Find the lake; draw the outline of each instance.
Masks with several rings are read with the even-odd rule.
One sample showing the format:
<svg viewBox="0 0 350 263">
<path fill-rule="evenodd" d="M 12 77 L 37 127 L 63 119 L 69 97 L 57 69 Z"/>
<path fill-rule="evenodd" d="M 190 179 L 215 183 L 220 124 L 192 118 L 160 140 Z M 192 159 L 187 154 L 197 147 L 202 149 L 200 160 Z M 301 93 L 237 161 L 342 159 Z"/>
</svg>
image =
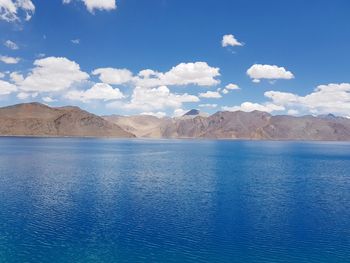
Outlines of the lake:
<svg viewBox="0 0 350 263">
<path fill-rule="evenodd" d="M 195 140 L 123 140 L 101 139 L 45 138 L 0 138 L 0 262 L 10 263 L 15 262 L 170 262 L 272 262 L 297 263 L 350 262 L 350 143 L 312 142 L 227 141 Z"/>
</svg>

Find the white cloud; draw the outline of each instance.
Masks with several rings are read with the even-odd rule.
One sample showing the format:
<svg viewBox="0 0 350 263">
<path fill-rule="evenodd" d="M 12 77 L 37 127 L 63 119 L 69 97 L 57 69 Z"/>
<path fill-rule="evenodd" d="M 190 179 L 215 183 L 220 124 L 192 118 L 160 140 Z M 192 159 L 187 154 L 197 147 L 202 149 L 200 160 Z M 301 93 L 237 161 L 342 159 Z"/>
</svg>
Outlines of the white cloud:
<svg viewBox="0 0 350 263">
<path fill-rule="evenodd" d="M 21 59 L 17 57 L 1 56 L 0 57 L 0 61 L 1 61 L 6 64 L 17 64 L 20 60 Z"/>
<path fill-rule="evenodd" d="M 98 10 L 104 10 L 108 11 L 113 10 L 117 8 L 116 1 L 117 0 L 80 0 L 83 2 L 90 13 L 94 13 L 95 9 Z M 65 4 L 68 4 L 72 2 L 74 0 L 63 0 L 64 5 Z"/>
<path fill-rule="evenodd" d="M 77 45 L 80 44 L 80 39 L 72 39 L 71 42 L 72 43 Z"/>
<path fill-rule="evenodd" d="M 222 89 L 218 89 L 217 91 L 220 92 L 225 95 L 229 93 L 230 93 L 231 90 L 239 90 L 240 88 L 235 84 L 230 84 L 226 85 L 226 87 Z"/>
<path fill-rule="evenodd" d="M 168 108 L 181 108 L 182 104 L 188 102 L 198 102 L 199 98 L 193 95 L 190 95 L 186 93 L 180 94 L 171 93 L 169 89 L 165 86 L 161 86 L 156 88 L 152 88 L 136 87 L 133 91 L 133 93 L 130 101 L 126 103 L 115 102 L 108 105 L 109 107 L 113 107 L 122 108 L 128 110 L 141 110 L 146 112 L 150 112 L 162 110 Z"/>
<path fill-rule="evenodd" d="M 282 92 L 276 91 L 269 91 L 264 94 L 266 97 L 272 100 L 272 103 L 283 106 L 292 110 L 300 112 L 307 114 L 325 114 L 332 113 L 338 115 L 345 116 L 349 116 L 350 112 L 350 83 L 343 83 L 339 84 L 335 84 L 321 85 L 316 88 L 313 92 L 305 96 L 301 96 L 291 93 Z"/>
<path fill-rule="evenodd" d="M 282 111 L 286 109 L 282 106 L 275 105 L 271 103 L 262 104 L 249 102 L 244 102 L 240 106 L 236 106 L 230 107 L 224 106 L 223 105 L 222 110 L 227 111 L 238 111 L 251 112 L 256 110 L 270 113 L 274 111 Z"/>
<path fill-rule="evenodd" d="M 18 45 L 14 42 L 10 40 L 8 40 L 4 42 L 4 46 L 5 46 L 10 49 L 14 50 L 18 50 L 19 49 Z"/>
<path fill-rule="evenodd" d="M 93 100 L 98 100 L 107 101 L 116 100 L 124 98 L 124 96 L 121 91 L 117 88 L 114 88 L 108 84 L 104 83 L 98 83 L 94 85 L 94 86 L 87 90 L 82 91 L 76 90 L 69 91 L 65 96 L 67 99 L 79 101 L 86 103 L 87 103 Z"/>
<path fill-rule="evenodd" d="M 69 88 L 74 84 L 87 80 L 90 76 L 86 73 L 81 71 L 79 65 L 75 62 L 63 57 L 47 57 L 47 58 L 35 60 L 33 65 L 35 66 L 27 76 L 22 78 L 19 77 L 16 82 L 16 83 L 22 91 L 29 92 L 56 92 L 65 90 Z"/>
<path fill-rule="evenodd" d="M 20 14 L 24 14 L 24 18 L 26 21 L 30 20 L 35 11 L 35 7 L 33 3 L 29 0 L 0 0 L 0 20 L 4 20 L 8 22 L 20 22 L 21 20 Z"/>
<path fill-rule="evenodd" d="M 225 86 L 227 87 L 224 87 L 228 90 L 238 90 L 241 88 L 236 84 L 231 83 Z"/>
<path fill-rule="evenodd" d="M 47 103 L 49 103 L 57 101 L 57 100 L 50 97 L 43 97 L 42 100 Z"/>
<path fill-rule="evenodd" d="M 95 69 L 92 73 L 94 75 L 99 75 L 99 79 L 103 82 L 109 84 L 116 84 L 114 85 L 124 84 L 131 81 L 133 78 L 132 72 L 126 69 L 106 68 L 97 68 L 99 69 Z"/>
<path fill-rule="evenodd" d="M 293 73 L 289 71 L 288 71 L 283 67 L 279 67 L 275 65 L 270 65 L 254 64 L 254 65 L 250 67 L 247 71 L 248 76 L 256 83 L 259 83 L 261 79 L 277 80 L 278 79 L 293 79 L 294 77 Z"/>
<path fill-rule="evenodd" d="M 18 72 L 12 72 L 11 74 L 10 72 L 10 77 L 11 81 L 15 83 L 19 83 L 19 82 L 23 81 L 24 78 L 23 75 L 22 75 Z"/>
<path fill-rule="evenodd" d="M 284 105 L 292 103 L 298 103 L 299 99 L 300 98 L 296 95 L 292 93 L 283 92 L 277 91 L 268 91 L 264 93 L 265 97 L 269 98 L 274 102 L 279 105 Z"/>
<path fill-rule="evenodd" d="M 229 92 L 229 90 L 225 89 L 224 88 L 221 92 L 224 94 L 228 94 Z"/>
<path fill-rule="evenodd" d="M 218 80 L 213 79 L 219 75 L 219 68 L 215 68 L 211 67 L 205 62 L 197 62 L 195 63 L 182 63 L 173 68 L 168 72 L 164 74 L 164 78 L 165 82 L 169 85 L 181 85 L 196 84 L 200 86 L 210 86 L 218 84 Z"/>
<path fill-rule="evenodd" d="M 126 69 L 108 68 L 100 68 L 96 69 L 91 73 L 94 75 L 99 75 L 100 80 L 105 83 L 119 85 L 119 84 L 132 83 L 136 86 L 151 88 L 161 86 L 182 86 L 191 84 L 201 86 L 212 86 L 221 82 L 215 78 L 220 76 L 219 68 L 211 67 L 205 62 L 196 62 L 194 63 L 181 63 L 166 72 L 159 72 L 149 69 L 145 69 L 140 71 L 137 76 L 133 76 L 132 72 Z"/>
<path fill-rule="evenodd" d="M 17 91 L 17 89 L 16 85 L 10 83 L 6 81 L 0 80 L 0 95 L 7 95 Z"/>
<path fill-rule="evenodd" d="M 154 116 L 158 118 L 162 118 L 166 116 L 166 113 L 164 112 L 159 111 L 157 112 L 145 112 L 141 113 L 141 115 L 145 115 Z"/>
<path fill-rule="evenodd" d="M 223 47 L 234 46 L 232 47 L 237 46 L 243 46 L 244 44 L 240 42 L 236 39 L 234 35 L 230 34 L 226 35 L 224 35 L 222 41 L 222 45 Z"/>
<path fill-rule="evenodd" d="M 188 111 L 189 110 L 185 110 L 180 108 L 179 109 L 175 109 L 173 113 L 173 116 L 176 117 L 180 117 L 187 113 Z"/>
<path fill-rule="evenodd" d="M 290 115 L 298 115 L 299 113 L 299 111 L 294 109 L 289 109 L 291 110 L 288 110 L 287 114 Z"/>
<path fill-rule="evenodd" d="M 216 91 L 208 91 L 204 93 L 200 93 L 199 96 L 199 97 L 204 98 L 213 98 L 217 99 L 222 97 L 220 93 Z"/>
<path fill-rule="evenodd" d="M 211 67 L 205 62 L 197 62 L 193 63 L 181 63 L 171 69 L 167 72 L 163 73 L 148 69 L 140 71 L 138 75 L 134 80 L 137 86 L 148 87 L 153 87 L 165 85 L 170 86 L 176 85 L 180 86 L 192 84 L 200 86 L 211 86 L 219 84 L 221 82 L 215 78 L 220 76 L 219 68 Z"/>
<path fill-rule="evenodd" d="M 235 111 L 239 110 L 246 111 L 251 111 L 256 110 L 269 112 L 284 111 L 288 114 L 292 115 L 307 114 L 317 115 L 330 113 L 346 117 L 350 115 L 350 83 L 342 83 L 340 84 L 319 85 L 313 92 L 304 96 L 300 96 L 296 94 L 286 92 L 274 91 L 268 91 L 264 93 L 264 96 L 271 100 L 263 103 L 244 102 L 239 106 L 228 107 L 226 106 L 221 108 L 224 110 Z"/>
<path fill-rule="evenodd" d="M 1 72 L 0 73 L 0 78 L 4 78 L 5 76 L 5 74 Z"/>
<path fill-rule="evenodd" d="M 36 98 L 38 95 L 39 94 L 35 92 L 35 93 L 19 92 L 16 96 L 18 99 L 23 100 L 24 100 L 30 97 L 32 98 Z"/>
<path fill-rule="evenodd" d="M 22 92 L 18 93 L 16 97 L 21 100 L 24 100 L 30 97 L 32 95 L 29 93 Z"/>
<path fill-rule="evenodd" d="M 165 85 L 161 79 L 161 78 L 164 74 L 160 72 L 155 71 L 150 69 L 144 69 L 146 70 L 141 70 L 138 74 L 134 79 L 134 81 L 137 86 L 148 87 L 154 87 L 158 86 Z"/>
<path fill-rule="evenodd" d="M 215 108 L 219 105 L 215 104 L 200 104 L 197 106 L 204 108 Z"/>
<path fill-rule="evenodd" d="M 160 73 L 150 69 L 144 69 L 146 70 L 141 70 L 138 75 L 139 77 L 144 78 L 159 77 Z"/>
</svg>

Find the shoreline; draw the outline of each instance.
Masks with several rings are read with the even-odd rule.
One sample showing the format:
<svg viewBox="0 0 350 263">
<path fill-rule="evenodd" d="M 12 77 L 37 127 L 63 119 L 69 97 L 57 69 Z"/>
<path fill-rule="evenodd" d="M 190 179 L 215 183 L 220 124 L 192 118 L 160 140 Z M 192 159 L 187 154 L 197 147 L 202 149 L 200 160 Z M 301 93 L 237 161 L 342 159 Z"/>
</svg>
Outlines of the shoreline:
<svg viewBox="0 0 350 263">
<path fill-rule="evenodd" d="M 45 139 L 91 139 L 114 140 L 129 140 L 136 141 L 140 140 L 155 141 L 177 141 L 175 140 L 182 141 L 231 141 L 261 142 L 326 142 L 337 143 L 335 142 L 344 143 L 350 143 L 350 140 L 335 140 L 301 139 L 261 139 L 239 138 L 160 138 L 138 137 L 129 138 L 123 137 L 97 136 L 61 136 L 39 135 L 0 135 L 0 138 L 22 138 Z"/>
</svg>

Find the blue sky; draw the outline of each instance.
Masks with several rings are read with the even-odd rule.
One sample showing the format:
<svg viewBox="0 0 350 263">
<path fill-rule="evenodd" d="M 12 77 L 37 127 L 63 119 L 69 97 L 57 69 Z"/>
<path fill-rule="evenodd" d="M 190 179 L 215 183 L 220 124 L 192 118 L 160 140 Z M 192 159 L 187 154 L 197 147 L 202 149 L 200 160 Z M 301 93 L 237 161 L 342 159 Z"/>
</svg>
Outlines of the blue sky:
<svg viewBox="0 0 350 263">
<path fill-rule="evenodd" d="M 282 0 L 254 1 L 238 0 L 204 1 L 160 0 L 145 1 L 135 0 L 24 0 L 0 0 L 0 106 L 31 101 L 43 102 L 52 106 L 75 105 L 98 114 L 133 114 L 178 115 L 194 107 L 210 113 L 220 110 L 263 110 L 273 114 L 314 115 L 332 113 L 348 117 L 350 113 L 350 15 L 350 2 L 345 0 Z M 222 41 L 226 34 L 226 43 Z"/>
</svg>

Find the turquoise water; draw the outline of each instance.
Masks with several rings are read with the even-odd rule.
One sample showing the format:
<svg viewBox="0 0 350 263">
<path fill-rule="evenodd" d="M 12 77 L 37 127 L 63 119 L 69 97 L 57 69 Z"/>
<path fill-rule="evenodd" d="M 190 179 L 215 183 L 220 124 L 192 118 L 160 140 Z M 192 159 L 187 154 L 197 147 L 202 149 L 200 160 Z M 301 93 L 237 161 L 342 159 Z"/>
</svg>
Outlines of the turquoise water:
<svg viewBox="0 0 350 263">
<path fill-rule="evenodd" d="M 139 140 L 0 138 L 0 262 L 179 262 L 293 262 L 297 263 L 350 262 L 350 143 L 304 142 L 259 142 L 237 141 Z"/>
</svg>

